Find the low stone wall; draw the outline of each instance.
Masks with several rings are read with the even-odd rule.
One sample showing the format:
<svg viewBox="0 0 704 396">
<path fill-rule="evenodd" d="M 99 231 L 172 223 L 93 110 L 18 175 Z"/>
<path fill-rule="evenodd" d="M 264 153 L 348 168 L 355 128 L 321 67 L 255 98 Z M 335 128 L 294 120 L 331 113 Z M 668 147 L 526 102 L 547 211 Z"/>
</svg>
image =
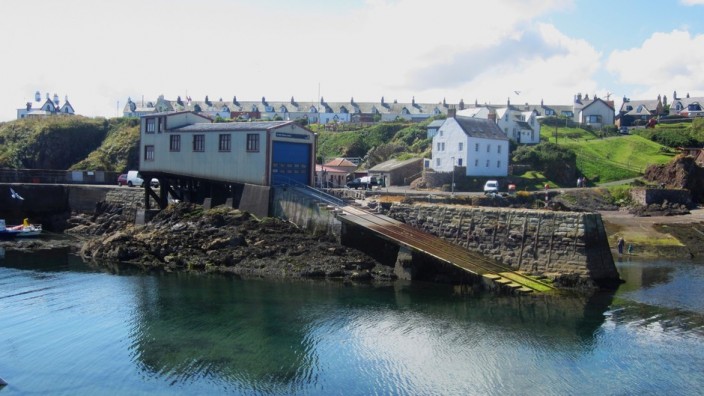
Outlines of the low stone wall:
<svg viewBox="0 0 704 396">
<path fill-rule="evenodd" d="M 616 282 L 619 278 L 608 243 L 601 216 L 595 213 L 560 212 L 537 210 L 456 206 L 446 205 L 420 205 L 394 204 L 389 211 L 388 216 L 508 265 L 514 269 L 536 274 L 568 275 L 602 284 Z"/>
<path fill-rule="evenodd" d="M 333 236 L 339 239 L 341 232 L 341 223 L 336 217 L 334 210 L 330 208 L 325 204 L 306 195 L 298 193 L 294 188 L 285 189 L 277 188 L 273 190 L 273 206 L 271 216 L 281 218 L 287 220 L 308 231 L 314 233 L 322 233 Z"/>
<path fill-rule="evenodd" d="M 661 204 L 665 202 L 675 203 L 690 206 L 692 203 L 691 195 L 689 190 L 671 189 L 655 189 L 641 188 L 639 189 L 635 188 L 631 190 L 631 198 L 634 202 L 645 206 L 653 204 Z"/>
<path fill-rule="evenodd" d="M 142 210 L 145 208 L 144 201 L 144 190 L 141 188 L 135 188 L 124 187 L 120 188 L 109 189 L 106 193 L 103 199 L 106 203 L 110 204 L 119 205 L 123 207 L 122 217 L 128 221 L 134 221 L 138 210 Z M 157 207 L 156 202 L 152 201 L 151 207 Z M 93 204 L 93 209 L 95 209 L 95 205 L 100 201 L 95 201 Z"/>
</svg>

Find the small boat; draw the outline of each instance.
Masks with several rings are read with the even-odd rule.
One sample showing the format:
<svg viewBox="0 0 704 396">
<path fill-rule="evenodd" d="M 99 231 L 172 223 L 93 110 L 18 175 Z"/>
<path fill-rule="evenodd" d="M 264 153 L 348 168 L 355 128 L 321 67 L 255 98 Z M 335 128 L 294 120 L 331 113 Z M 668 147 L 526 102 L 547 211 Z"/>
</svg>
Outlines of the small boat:
<svg viewBox="0 0 704 396">
<path fill-rule="evenodd" d="M 30 224 L 26 218 L 22 224 L 14 226 L 6 226 L 4 219 L 0 219 L 0 237 L 5 238 L 12 238 L 35 237 L 41 235 L 42 231 L 42 226 L 40 225 Z"/>
</svg>

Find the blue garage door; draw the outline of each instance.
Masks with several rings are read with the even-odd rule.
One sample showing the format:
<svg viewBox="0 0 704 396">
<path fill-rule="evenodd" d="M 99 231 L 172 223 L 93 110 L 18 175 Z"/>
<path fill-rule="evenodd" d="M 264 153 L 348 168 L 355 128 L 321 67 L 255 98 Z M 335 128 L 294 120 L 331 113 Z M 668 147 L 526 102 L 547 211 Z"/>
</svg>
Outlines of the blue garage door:
<svg viewBox="0 0 704 396">
<path fill-rule="evenodd" d="M 296 182 L 310 185 L 310 155 L 311 145 L 307 144 L 303 144 L 275 141 L 273 144 L 272 174 L 272 184 L 290 184 Z"/>
</svg>

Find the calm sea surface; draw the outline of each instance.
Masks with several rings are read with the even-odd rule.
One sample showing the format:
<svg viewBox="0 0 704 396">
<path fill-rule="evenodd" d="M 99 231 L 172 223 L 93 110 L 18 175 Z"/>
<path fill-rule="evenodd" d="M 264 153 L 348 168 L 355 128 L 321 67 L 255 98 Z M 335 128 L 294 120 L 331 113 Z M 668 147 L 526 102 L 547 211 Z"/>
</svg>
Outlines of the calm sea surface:
<svg viewBox="0 0 704 396">
<path fill-rule="evenodd" d="M 451 286 L 401 283 L 385 287 L 357 286 L 326 282 L 238 280 L 223 277 L 176 274 L 148 275 L 131 272 L 110 273 L 90 267 L 72 257 L 49 255 L 22 255 L 9 252 L 0 261 L 0 377 L 10 384 L 0 389 L 0 395 L 40 395 L 243 394 L 368 395 L 372 394 L 443 395 L 564 395 L 571 394 L 620 395 L 663 394 L 692 395 L 704 393 L 704 264 L 687 262 L 632 262 L 618 264 L 626 283 L 616 293 L 583 297 L 498 297 L 488 294 L 473 296 L 457 294 Z"/>
</svg>

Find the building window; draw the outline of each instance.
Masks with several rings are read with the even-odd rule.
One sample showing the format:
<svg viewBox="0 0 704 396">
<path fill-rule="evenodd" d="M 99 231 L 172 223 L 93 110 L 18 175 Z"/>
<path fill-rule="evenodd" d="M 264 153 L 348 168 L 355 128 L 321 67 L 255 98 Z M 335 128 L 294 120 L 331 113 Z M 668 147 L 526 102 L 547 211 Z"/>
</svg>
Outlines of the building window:
<svg viewBox="0 0 704 396">
<path fill-rule="evenodd" d="M 199 134 L 195 135 L 193 135 L 193 151 L 196 152 L 201 152 L 205 151 L 205 135 Z"/>
<path fill-rule="evenodd" d="M 441 160 L 440 158 L 436 158 L 436 167 L 439 167 L 441 164 Z"/>
<path fill-rule="evenodd" d="M 154 146 L 152 145 L 145 145 L 144 158 L 145 161 L 154 161 Z"/>
<path fill-rule="evenodd" d="M 487 144 L 487 153 L 490 153 L 490 144 Z"/>
<path fill-rule="evenodd" d="M 162 116 L 157 119 L 158 123 L 158 128 L 157 129 L 158 133 L 162 133 L 164 131 L 164 127 L 165 121 Z"/>
<path fill-rule="evenodd" d="M 489 167 L 490 165 L 490 160 L 486 160 L 486 167 Z"/>
<path fill-rule="evenodd" d="M 247 144 L 246 148 L 247 152 L 259 152 L 259 135 L 257 134 L 247 134 Z"/>
<path fill-rule="evenodd" d="M 147 119 L 146 120 L 146 133 L 154 133 L 155 131 L 155 119 L 153 118 L 149 118 Z"/>
<path fill-rule="evenodd" d="M 463 151 L 463 142 L 459 142 L 458 152 L 459 151 Z"/>
<path fill-rule="evenodd" d="M 170 151 L 173 152 L 180 152 L 180 144 L 181 138 L 180 140 L 181 135 L 171 135 L 170 138 Z"/>
<path fill-rule="evenodd" d="M 443 130 L 441 130 L 443 129 L 439 130 L 439 134 L 442 138 L 443 134 Z"/>
<path fill-rule="evenodd" d="M 587 123 L 600 123 L 601 121 L 601 116 L 599 115 L 589 115 L 585 118 L 587 118 Z"/>
<path fill-rule="evenodd" d="M 463 160 L 464 159 L 460 158 L 458 160 L 458 166 L 461 166 L 459 167 L 463 166 Z"/>
<path fill-rule="evenodd" d="M 443 141 L 441 144 L 441 151 L 445 151 L 445 144 Z"/>
<path fill-rule="evenodd" d="M 501 161 L 499 161 L 501 160 L 497 161 L 497 168 L 500 168 L 501 166 Z"/>
<path fill-rule="evenodd" d="M 503 148 L 499 145 L 498 147 L 497 145 L 497 153 L 500 154 L 501 154 L 501 149 Z"/>
<path fill-rule="evenodd" d="M 477 167 L 478 167 L 478 161 L 479 163 L 478 159 L 475 159 L 475 161 L 474 166 Z"/>
<path fill-rule="evenodd" d="M 475 146 L 475 151 L 478 152 L 479 150 L 479 143 L 476 143 Z"/>
<path fill-rule="evenodd" d="M 223 152 L 227 152 L 231 151 L 231 135 L 229 134 L 220 134 L 219 137 L 219 151 Z"/>
</svg>

